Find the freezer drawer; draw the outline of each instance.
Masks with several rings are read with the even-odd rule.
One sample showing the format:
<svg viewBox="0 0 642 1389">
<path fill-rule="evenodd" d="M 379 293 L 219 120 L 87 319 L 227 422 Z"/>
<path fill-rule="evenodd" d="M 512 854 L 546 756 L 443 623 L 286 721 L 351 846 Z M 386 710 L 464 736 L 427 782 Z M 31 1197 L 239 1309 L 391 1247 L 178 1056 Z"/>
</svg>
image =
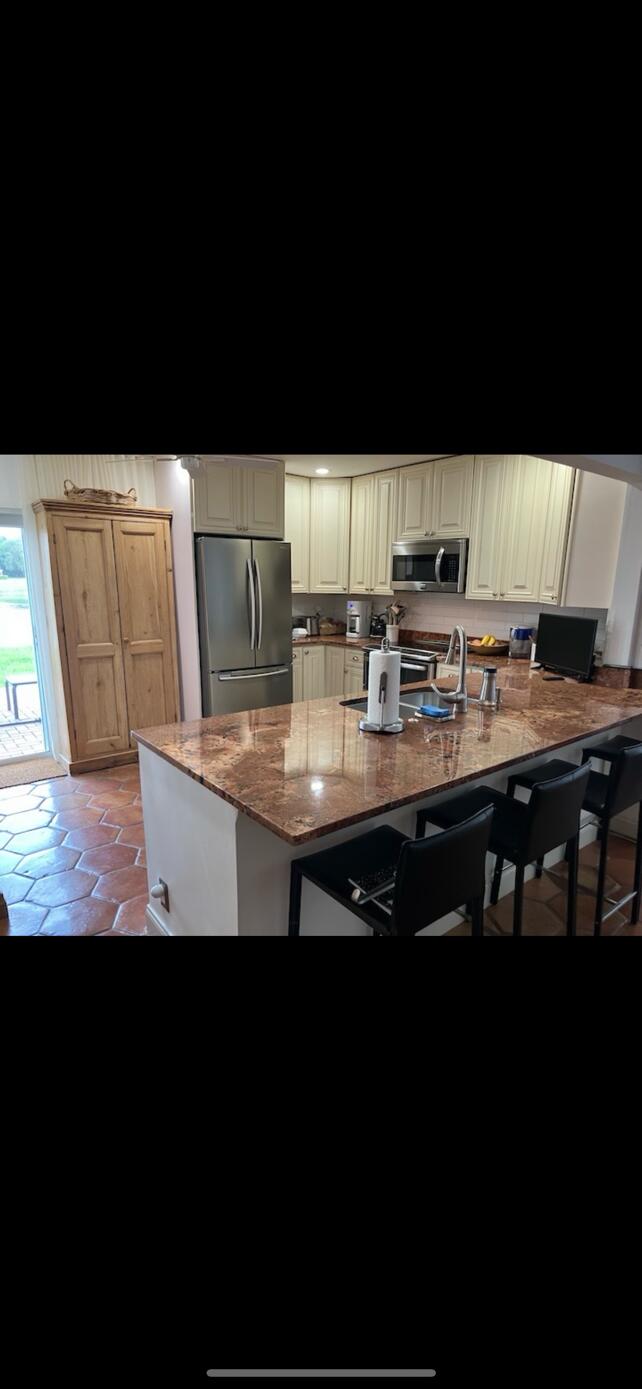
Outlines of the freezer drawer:
<svg viewBox="0 0 642 1389">
<path fill-rule="evenodd" d="M 291 664 L 255 670 L 218 671 L 211 674 L 209 689 L 209 708 L 203 710 L 205 714 L 215 715 L 292 703 L 292 669 Z"/>
</svg>

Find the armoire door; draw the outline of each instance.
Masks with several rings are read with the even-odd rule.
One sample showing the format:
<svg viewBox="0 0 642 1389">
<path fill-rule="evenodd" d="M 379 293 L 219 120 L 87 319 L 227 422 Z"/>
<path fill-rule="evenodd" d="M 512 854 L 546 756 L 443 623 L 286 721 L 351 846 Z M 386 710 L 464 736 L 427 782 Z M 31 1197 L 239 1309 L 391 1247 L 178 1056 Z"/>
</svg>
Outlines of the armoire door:
<svg viewBox="0 0 642 1389">
<path fill-rule="evenodd" d="M 111 519 L 74 514 L 69 516 L 53 516 L 53 529 L 63 615 L 76 759 L 89 759 L 127 750 L 130 745 L 118 609 L 118 601 Z"/>
<path fill-rule="evenodd" d="M 170 590 L 171 576 L 165 542 L 169 542 L 169 528 L 165 522 L 117 519 L 112 522 L 120 612 L 129 730 L 137 730 L 176 722 L 178 715 L 175 657 L 173 647 L 173 618 L 170 612 Z"/>
</svg>

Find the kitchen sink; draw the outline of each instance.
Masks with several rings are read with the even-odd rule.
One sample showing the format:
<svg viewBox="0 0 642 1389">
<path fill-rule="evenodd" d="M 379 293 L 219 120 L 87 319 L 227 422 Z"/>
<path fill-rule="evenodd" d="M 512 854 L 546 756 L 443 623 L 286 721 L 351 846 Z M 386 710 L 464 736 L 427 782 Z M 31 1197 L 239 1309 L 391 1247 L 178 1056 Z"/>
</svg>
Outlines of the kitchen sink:
<svg viewBox="0 0 642 1389">
<path fill-rule="evenodd" d="M 439 696 L 428 685 L 418 690 L 412 691 L 401 690 L 399 706 L 401 718 L 415 716 L 422 705 L 427 704 L 447 709 L 454 718 L 454 706 Z M 342 700 L 342 704 L 364 714 L 367 710 L 368 702 L 367 697 L 355 700 Z"/>
</svg>

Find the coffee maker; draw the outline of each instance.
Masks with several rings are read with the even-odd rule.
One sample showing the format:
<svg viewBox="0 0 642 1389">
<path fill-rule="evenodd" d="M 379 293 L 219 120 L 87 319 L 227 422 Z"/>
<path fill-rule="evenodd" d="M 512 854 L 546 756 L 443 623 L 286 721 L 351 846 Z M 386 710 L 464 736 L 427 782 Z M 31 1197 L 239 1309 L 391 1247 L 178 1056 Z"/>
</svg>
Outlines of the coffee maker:
<svg viewBox="0 0 642 1389">
<path fill-rule="evenodd" d="M 348 599 L 347 604 L 347 627 L 346 634 L 347 638 L 363 638 L 369 636 L 370 620 L 372 608 L 372 602 Z"/>
</svg>

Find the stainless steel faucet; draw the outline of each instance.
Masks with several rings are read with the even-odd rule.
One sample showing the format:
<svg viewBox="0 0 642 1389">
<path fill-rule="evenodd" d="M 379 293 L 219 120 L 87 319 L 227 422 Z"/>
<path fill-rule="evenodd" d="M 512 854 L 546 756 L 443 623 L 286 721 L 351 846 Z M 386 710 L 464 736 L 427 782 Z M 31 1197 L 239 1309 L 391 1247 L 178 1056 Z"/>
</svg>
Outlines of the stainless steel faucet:
<svg viewBox="0 0 642 1389">
<path fill-rule="evenodd" d="M 458 705 L 466 713 L 468 702 L 466 683 L 467 640 L 465 631 L 460 625 L 456 625 L 451 636 L 446 661 L 448 665 L 454 663 L 457 641 L 459 642 L 459 673 L 457 689 L 453 691 L 441 691 L 435 682 L 431 686 L 432 690 L 445 702 Z"/>
</svg>

